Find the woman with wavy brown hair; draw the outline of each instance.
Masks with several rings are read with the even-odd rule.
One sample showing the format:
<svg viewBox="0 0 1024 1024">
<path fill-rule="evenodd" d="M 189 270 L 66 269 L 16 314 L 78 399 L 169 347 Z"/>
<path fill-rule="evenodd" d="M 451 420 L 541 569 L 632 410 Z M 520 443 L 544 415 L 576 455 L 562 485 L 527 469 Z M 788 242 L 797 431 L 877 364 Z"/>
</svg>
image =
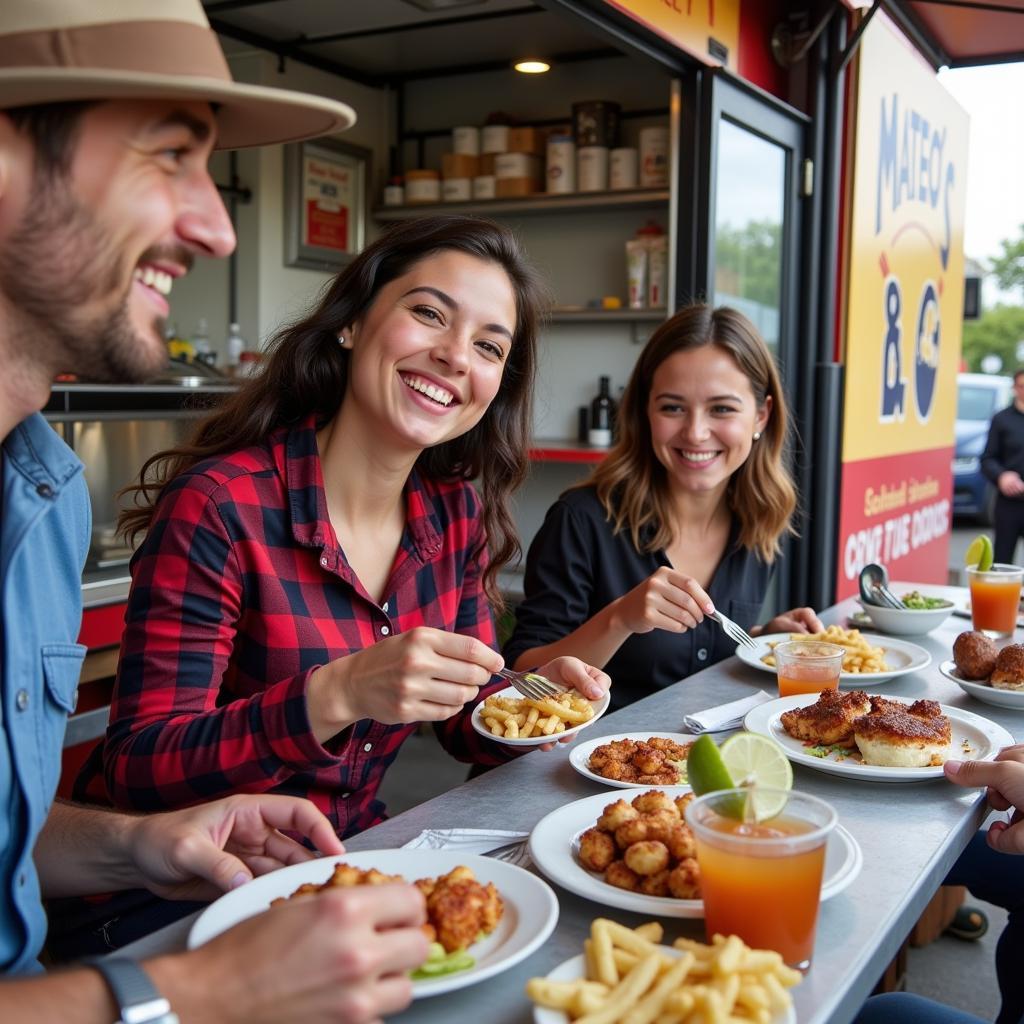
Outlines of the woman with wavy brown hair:
<svg viewBox="0 0 1024 1024">
<path fill-rule="evenodd" d="M 312 798 L 343 836 L 365 829 L 383 816 L 375 795 L 385 770 L 420 721 L 432 721 L 445 747 L 461 760 L 492 765 L 512 756 L 510 749 L 478 736 L 470 727 L 470 706 L 505 684 L 491 677 L 504 663 L 496 652 L 491 602 L 498 603 L 496 572 L 519 550 L 507 500 L 524 476 L 542 288 L 510 232 L 491 222 L 464 216 L 404 221 L 368 247 L 330 284 L 312 313 L 278 333 L 263 371 L 199 426 L 190 444 L 150 459 L 121 524 L 130 536 L 147 531 L 132 561 L 132 587 L 99 779 L 95 757 L 78 792 L 95 798 L 100 781 L 115 804 L 135 810 L 157 810 L 235 792 L 289 792 Z M 607 676 L 573 658 L 555 658 L 544 672 L 594 698 L 606 690 Z M 483 502 L 469 481 L 480 480 Z"/>
<path fill-rule="evenodd" d="M 607 670 L 614 682 L 611 702 L 619 708 L 732 654 L 735 647 L 707 615 L 717 607 L 750 631 L 815 631 L 823 627 L 812 609 L 800 608 L 783 613 L 763 627 L 754 627 L 783 537 L 791 528 L 797 495 L 785 464 L 789 415 L 771 352 L 748 320 L 735 310 L 697 304 L 684 308 L 658 328 L 641 353 L 624 393 L 618 420 L 620 439 L 587 482 L 563 494 L 550 510 L 528 553 L 524 601 L 517 610 L 516 628 L 503 653 L 518 669 L 558 656 L 586 654 L 588 661 Z"/>
</svg>

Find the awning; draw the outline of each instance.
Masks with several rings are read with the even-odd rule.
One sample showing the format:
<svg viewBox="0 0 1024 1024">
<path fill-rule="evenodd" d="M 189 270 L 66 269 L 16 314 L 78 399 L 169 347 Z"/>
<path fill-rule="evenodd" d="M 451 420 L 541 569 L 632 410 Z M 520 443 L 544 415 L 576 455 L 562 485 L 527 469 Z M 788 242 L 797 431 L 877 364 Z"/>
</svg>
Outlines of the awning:
<svg viewBox="0 0 1024 1024">
<path fill-rule="evenodd" d="M 1024 0 L 882 0 L 881 6 L 905 28 L 934 66 L 960 67 L 1024 61 Z M 841 0 L 850 10 L 865 10 L 874 6 L 873 0 Z"/>
</svg>

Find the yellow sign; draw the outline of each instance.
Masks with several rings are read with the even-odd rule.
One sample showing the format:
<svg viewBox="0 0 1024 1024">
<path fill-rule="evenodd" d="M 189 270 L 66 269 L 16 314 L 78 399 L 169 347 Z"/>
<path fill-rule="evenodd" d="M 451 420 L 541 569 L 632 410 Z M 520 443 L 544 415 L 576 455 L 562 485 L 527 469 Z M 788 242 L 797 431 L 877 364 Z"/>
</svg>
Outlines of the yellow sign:
<svg viewBox="0 0 1024 1024">
<path fill-rule="evenodd" d="M 740 0 L 605 0 L 608 4 L 651 30 L 704 63 L 715 66 L 722 66 L 722 62 L 710 53 L 711 39 L 727 48 L 727 56 L 724 66 L 736 72 L 739 44 Z"/>
<path fill-rule="evenodd" d="M 861 42 L 858 78 L 845 346 L 846 386 L 843 462 L 952 446 L 961 340 L 964 283 L 963 234 L 967 168 L 968 118 L 913 49 L 883 17 L 875 17 Z"/>
</svg>

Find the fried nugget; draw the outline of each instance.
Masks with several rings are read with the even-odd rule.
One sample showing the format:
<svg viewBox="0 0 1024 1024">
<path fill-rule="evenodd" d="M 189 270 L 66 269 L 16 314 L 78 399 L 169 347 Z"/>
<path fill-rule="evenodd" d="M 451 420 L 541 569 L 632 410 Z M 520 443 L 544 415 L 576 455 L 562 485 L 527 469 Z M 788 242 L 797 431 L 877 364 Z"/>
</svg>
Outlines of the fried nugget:
<svg viewBox="0 0 1024 1024">
<path fill-rule="evenodd" d="M 468 878 L 458 869 L 438 879 L 427 901 L 427 916 L 437 933 L 437 939 L 448 953 L 469 947 L 481 933 L 487 934 L 493 930 L 503 913 L 503 903 L 493 884 L 481 885 L 470 873 Z"/>
<path fill-rule="evenodd" d="M 850 691 L 828 690 L 821 693 L 816 703 L 802 708 L 795 708 L 780 715 L 782 727 L 793 737 L 802 741 L 825 745 L 853 746 L 853 722 L 872 708 L 869 699 L 864 691 L 856 690 Z"/>
<path fill-rule="evenodd" d="M 957 637 L 953 645 L 953 658 L 959 672 L 965 679 L 976 680 L 988 678 L 996 667 L 999 650 L 994 640 L 977 631 L 966 631 Z"/>
<path fill-rule="evenodd" d="M 700 897 L 700 870 L 696 858 L 685 858 L 669 874 L 668 883 L 670 892 L 673 897 L 680 899 L 695 899 Z"/>
<path fill-rule="evenodd" d="M 948 757 L 951 740 L 951 726 L 937 702 L 921 700 L 909 705 L 879 697 L 871 697 L 871 712 L 857 719 L 853 726 L 855 741 L 866 764 L 891 767 L 924 767 L 941 764 Z"/>
<path fill-rule="evenodd" d="M 597 827 L 603 831 L 612 833 L 617 831 L 622 825 L 639 817 L 639 812 L 624 800 L 620 799 L 605 807 L 602 814 L 597 821 Z"/>
<path fill-rule="evenodd" d="M 615 841 L 610 834 L 594 827 L 587 830 L 580 836 L 579 845 L 579 858 L 584 867 L 596 872 L 603 872 L 619 854 Z"/>
<path fill-rule="evenodd" d="M 1016 691 L 1024 691 L 1024 645 L 1018 644 L 1010 644 L 1000 651 L 991 674 L 990 681 L 992 687 L 1005 690 Z"/>
<path fill-rule="evenodd" d="M 624 857 L 627 866 L 638 875 L 643 876 L 654 875 L 666 869 L 669 864 L 669 852 L 664 843 L 657 841 L 647 841 L 634 844 L 625 850 Z"/>
<path fill-rule="evenodd" d="M 636 796 L 632 801 L 632 806 L 642 814 L 649 814 L 661 811 L 669 811 L 674 817 L 678 818 L 678 812 L 670 796 L 658 790 L 651 790 Z"/>
<path fill-rule="evenodd" d="M 640 876 L 626 865 L 625 860 L 616 860 L 609 865 L 605 873 L 605 881 L 609 884 L 628 891 L 637 891 L 640 883 Z"/>
</svg>

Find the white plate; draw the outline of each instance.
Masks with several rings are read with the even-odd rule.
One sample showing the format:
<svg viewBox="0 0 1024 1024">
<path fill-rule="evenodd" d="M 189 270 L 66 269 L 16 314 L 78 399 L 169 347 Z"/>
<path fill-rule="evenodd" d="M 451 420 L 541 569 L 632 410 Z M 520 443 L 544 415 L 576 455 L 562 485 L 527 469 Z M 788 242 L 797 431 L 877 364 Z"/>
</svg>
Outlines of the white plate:
<svg viewBox="0 0 1024 1024">
<path fill-rule="evenodd" d="M 690 744 L 697 739 L 697 735 L 648 730 L 641 732 L 633 732 L 599 737 L 581 744 L 572 745 L 569 760 L 574 769 L 585 777 L 608 787 L 630 789 L 651 789 L 650 784 L 619 781 L 607 778 L 592 771 L 588 765 L 589 759 L 594 750 L 603 745 L 614 741 L 623 740 L 643 741 L 653 737 L 664 738 L 683 745 Z M 683 789 L 688 790 L 690 786 L 682 785 Z"/>
<path fill-rule="evenodd" d="M 554 742 L 567 736 L 571 736 L 596 722 L 608 708 L 611 695 L 606 691 L 600 700 L 590 702 L 595 710 L 594 716 L 586 722 L 580 724 L 553 735 L 544 735 L 513 739 L 498 737 L 491 733 L 483 721 L 481 710 L 483 706 L 483 701 L 474 708 L 471 718 L 471 724 L 475 731 L 481 735 L 506 745 L 517 746 L 531 746 Z M 513 687 L 509 687 L 494 695 L 500 697 L 522 699 L 522 695 Z"/>
<path fill-rule="evenodd" d="M 839 687 L 846 689 L 856 689 L 879 684 L 909 673 L 922 670 L 930 664 L 931 656 L 927 650 L 913 643 L 890 636 L 862 633 L 863 639 L 872 646 L 884 648 L 884 659 L 888 669 L 875 673 L 841 673 Z M 761 658 L 770 653 L 769 643 L 788 641 L 791 637 L 787 632 L 756 637 L 754 649 L 741 646 L 736 647 L 736 656 L 748 665 L 776 675 L 775 667 L 764 663 Z"/>
<path fill-rule="evenodd" d="M 556 967 L 546 976 L 547 980 L 559 982 L 575 981 L 585 976 L 585 960 L 582 954 L 565 961 Z M 534 1005 L 533 1016 L 535 1024 L 568 1024 L 570 1018 L 564 1012 Z M 781 1011 L 772 1018 L 771 1024 L 797 1024 L 795 1009 L 791 1006 L 785 1011 Z M 666 955 L 678 956 L 679 952 L 673 947 L 662 947 Z"/>
<path fill-rule="evenodd" d="M 833 753 L 821 758 L 807 753 L 804 743 L 790 736 L 780 722 L 782 712 L 816 703 L 819 694 L 804 694 L 779 698 L 760 705 L 748 713 L 744 720 L 744 726 L 749 731 L 771 737 L 781 745 L 791 761 L 826 773 L 867 781 L 891 783 L 920 782 L 943 777 L 943 767 L 902 768 L 866 765 L 849 758 L 838 760 L 839 755 Z M 950 758 L 990 759 L 1002 748 L 1015 742 L 1009 731 L 996 723 L 974 713 L 942 704 L 940 708 L 950 720 L 952 737 Z M 909 705 L 913 700 L 898 698 L 888 698 Z M 969 744 L 970 751 L 963 749 L 964 740 Z"/>
<path fill-rule="evenodd" d="M 1024 710 L 1024 691 L 1013 691 L 994 688 L 986 682 L 981 680 L 967 680 L 962 677 L 954 661 L 948 660 L 940 664 L 939 669 L 941 673 L 954 682 L 967 694 L 983 702 L 999 707 L 1020 710 Z"/>
<path fill-rule="evenodd" d="M 441 875 L 460 865 L 469 866 L 480 883 L 494 882 L 504 902 L 504 913 L 494 932 L 468 949 L 476 961 L 472 969 L 413 982 L 413 999 L 433 996 L 470 986 L 507 970 L 531 954 L 547 940 L 558 920 L 558 901 L 548 884 L 520 867 L 494 859 L 447 850 L 387 849 L 349 853 L 296 864 L 257 878 L 223 896 L 207 908 L 194 923 L 188 937 L 188 949 L 194 949 L 243 920 L 268 909 L 271 899 L 290 896 L 302 883 L 321 883 L 331 876 L 335 863 L 343 862 L 364 869 L 376 868 L 387 874 L 400 874 L 410 882 L 420 878 Z"/>
<path fill-rule="evenodd" d="M 703 901 L 651 896 L 620 889 L 605 882 L 599 875 L 584 868 L 577 856 L 579 836 L 594 825 L 605 807 L 614 800 L 614 794 L 602 793 L 563 806 L 548 814 L 534 827 L 529 840 L 529 852 L 535 864 L 551 881 L 572 892 L 598 903 L 640 913 L 664 917 L 703 918 Z M 849 832 L 839 825 L 829 837 L 822 888 L 822 899 L 827 900 L 847 887 L 859 873 L 862 865 L 862 855 L 858 844 Z M 647 787 L 675 796 L 689 792 L 689 787 Z"/>
</svg>

